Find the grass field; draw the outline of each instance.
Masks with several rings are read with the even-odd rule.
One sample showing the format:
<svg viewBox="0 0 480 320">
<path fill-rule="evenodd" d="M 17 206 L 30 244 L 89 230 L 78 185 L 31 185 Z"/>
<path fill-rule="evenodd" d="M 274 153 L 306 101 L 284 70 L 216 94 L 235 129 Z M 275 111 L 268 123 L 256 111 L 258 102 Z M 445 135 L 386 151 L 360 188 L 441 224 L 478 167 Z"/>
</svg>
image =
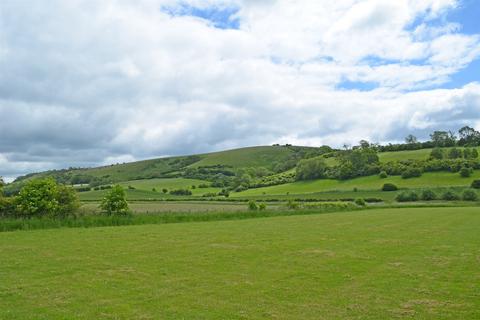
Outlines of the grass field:
<svg viewBox="0 0 480 320">
<path fill-rule="evenodd" d="M 399 176 L 391 176 L 383 180 L 377 176 L 362 177 L 343 181 L 327 179 L 314 180 L 310 181 L 300 181 L 281 185 L 252 189 L 237 193 L 232 193 L 230 197 L 244 197 L 266 195 L 284 195 L 288 193 L 293 194 L 313 193 L 325 191 L 352 191 L 354 187 L 363 190 L 380 190 L 384 183 L 393 183 L 400 188 L 425 188 L 450 187 L 465 187 L 469 186 L 473 180 L 480 178 L 480 171 L 478 170 L 469 178 L 463 178 L 457 173 L 442 172 L 428 173 L 424 173 L 420 178 L 403 179 Z"/>
<path fill-rule="evenodd" d="M 220 188 L 198 188 L 199 185 L 205 184 L 209 185 L 211 182 L 200 180 L 195 179 L 175 178 L 169 179 L 156 179 L 136 180 L 119 183 L 124 187 L 127 188 L 130 186 L 142 191 L 150 191 L 154 188 L 161 193 L 163 188 L 170 190 L 168 191 L 179 189 L 189 189 L 196 196 L 200 196 L 207 193 L 218 192 L 222 189 Z M 194 189 L 191 187 L 193 186 L 197 187 Z"/>
<path fill-rule="evenodd" d="M 267 318 L 284 319 L 478 319 L 480 315 L 480 232 L 480 208 L 430 208 L 426 209 L 390 209 L 316 215 L 267 218 L 237 221 L 81 229 L 68 229 L 10 232 L 0 233 L 0 252 L 2 259 L 0 266 L 0 319 L 263 319 Z"/>
<path fill-rule="evenodd" d="M 379 158 L 381 162 L 397 161 L 404 160 L 427 160 L 429 157 L 432 149 L 419 149 L 421 150 L 404 151 L 390 152 L 386 152 L 378 153 Z M 450 148 L 445 148 L 446 154 Z M 476 149 L 480 152 L 480 148 Z M 464 149 L 460 147 L 459 149 Z"/>
</svg>

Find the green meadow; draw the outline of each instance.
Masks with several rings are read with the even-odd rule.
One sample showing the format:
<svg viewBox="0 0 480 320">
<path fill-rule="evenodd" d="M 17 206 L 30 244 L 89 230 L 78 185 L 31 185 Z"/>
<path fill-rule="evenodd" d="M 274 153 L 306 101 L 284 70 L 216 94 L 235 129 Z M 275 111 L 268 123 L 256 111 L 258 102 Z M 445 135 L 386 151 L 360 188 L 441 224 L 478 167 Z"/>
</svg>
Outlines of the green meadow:
<svg viewBox="0 0 480 320">
<path fill-rule="evenodd" d="M 227 221 L 81 229 L 64 229 L 8 232 L 0 233 L 0 298 L 0 319 L 296 319 L 478 319 L 480 315 L 479 283 L 480 213 L 479 208 L 410 208 L 406 209 L 389 209 Z"/>
<path fill-rule="evenodd" d="M 244 197 L 264 195 L 278 195 L 311 193 L 331 191 L 352 191 L 355 187 L 359 190 L 375 190 L 379 191 L 385 183 L 392 183 L 396 185 L 400 188 L 427 188 L 450 187 L 468 187 L 474 179 L 480 179 L 480 170 L 476 170 L 470 178 L 462 178 L 458 173 L 442 172 L 437 172 L 425 173 L 420 177 L 417 178 L 403 179 L 399 176 L 393 176 L 383 179 L 377 176 L 362 177 L 343 181 L 339 180 L 325 179 L 321 179 L 306 181 L 302 181 L 274 186 L 251 189 L 241 192 L 232 194 L 232 197 Z"/>
</svg>

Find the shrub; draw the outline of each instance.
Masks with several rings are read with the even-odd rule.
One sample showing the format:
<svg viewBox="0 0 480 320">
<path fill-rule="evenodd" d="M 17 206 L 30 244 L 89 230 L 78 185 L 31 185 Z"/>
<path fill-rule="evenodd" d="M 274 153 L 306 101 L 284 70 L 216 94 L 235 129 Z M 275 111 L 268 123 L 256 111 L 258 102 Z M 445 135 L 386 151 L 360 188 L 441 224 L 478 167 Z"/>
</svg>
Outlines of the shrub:
<svg viewBox="0 0 480 320">
<path fill-rule="evenodd" d="M 478 195 L 476 191 L 469 189 L 468 189 L 464 191 L 462 195 L 462 199 L 465 201 L 478 201 Z"/>
<path fill-rule="evenodd" d="M 103 211 L 109 215 L 127 215 L 130 213 L 127 201 L 126 200 L 126 195 L 124 189 L 119 185 L 115 185 L 106 195 L 102 201 L 100 207 Z"/>
<path fill-rule="evenodd" d="M 56 198 L 58 202 L 58 210 L 56 213 L 57 216 L 65 217 L 74 213 L 80 208 L 80 203 L 77 194 L 73 188 L 62 185 L 57 187 L 57 194 Z"/>
<path fill-rule="evenodd" d="M 470 168 L 466 167 L 462 167 L 460 170 L 460 176 L 466 178 L 470 177 L 472 173 L 473 170 Z"/>
<path fill-rule="evenodd" d="M 176 190 L 171 190 L 169 193 L 172 195 L 187 196 L 192 195 L 192 191 L 191 191 L 187 189 L 178 189 Z"/>
<path fill-rule="evenodd" d="M 164 194 L 168 193 L 168 189 L 164 188 L 163 187 L 162 191 Z"/>
<path fill-rule="evenodd" d="M 472 188 L 476 189 L 480 189 L 480 180 L 474 180 L 471 185 Z"/>
<path fill-rule="evenodd" d="M 421 194 L 421 200 L 428 201 L 436 200 L 437 199 L 437 195 L 432 190 L 428 189 L 424 190 L 423 190 Z"/>
<path fill-rule="evenodd" d="M 389 183 L 385 183 L 382 188 L 382 191 L 387 191 L 385 192 L 393 191 L 397 191 L 398 189 L 398 188 L 395 184 Z"/>
<path fill-rule="evenodd" d="M 402 172 L 402 175 L 401 175 L 403 179 L 413 178 L 415 177 L 419 177 L 422 175 L 422 171 L 418 168 L 409 168 Z"/>
<path fill-rule="evenodd" d="M 411 191 L 404 191 L 397 195 L 396 200 L 399 202 L 413 202 L 418 201 L 418 196 L 415 192 Z"/>
<path fill-rule="evenodd" d="M 136 188 L 130 185 L 128 187 L 129 190 L 135 190 Z"/>
<path fill-rule="evenodd" d="M 358 192 L 358 188 L 356 187 L 354 187 L 353 190 L 353 192 Z"/>
<path fill-rule="evenodd" d="M 258 207 L 260 211 L 265 211 L 266 209 L 267 208 L 265 203 L 260 203 Z"/>
<path fill-rule="evenodd" d="M 155 187 L 153 189 L 152 187 L 152 192 L 156 192 L 157 191 Z"/>
<path fill-rule="evenodd" d="M 452 191 L 446 191 L 442 196 L 442 200 L 449 201 L 455 201 L 460 200 L 460 196 L 456 193 Z"/>
<path fill-rule="evenodd" d="M 16 205 L 15 200 L 17 200 L 13 197 L 3 197 L 0 193 L 0 217 L 3 217 L 12 216 L 16 214 Z"/>
<path fill-rule="evenodd" d="M 356 205 L 364 207 L 362 206 L 366 206 L 366 202 L 365 201 L 363 198 L 356 198 L 354 202 Z"/>
<path fill-rule="evenodd" d="M 18 207 L 21 214 L 27 216 L 45 216 L 43 215 L 55 216 L 55 214 L 59 208 L 59 204 L 57 198 L 57 183 L 51 178 L 46 179 L 39 179 L 30 181 L 21 189 L 17 199 Z"/>
<path fill-rule="evenodd" d="M 387 172 L 385 171 L 381 171 L 379 175 L 380 178 L 383 179 L 387 178 L 388 176 Z"/>
<path fill-rule="evenodd" d="M 248 209 L 252 211 L 254 211 L 258 210 L 258 207 L 255 201 L 254 200 L 250 200 L 248 203 Z"/>
<path fill-rule="evenodd" d="M 299 204 L 296 202 L 292 200 L 288 200 L 287 204 L 286 205 L 288 209 L 295 210 L 299 208 Z"/>
</svg>

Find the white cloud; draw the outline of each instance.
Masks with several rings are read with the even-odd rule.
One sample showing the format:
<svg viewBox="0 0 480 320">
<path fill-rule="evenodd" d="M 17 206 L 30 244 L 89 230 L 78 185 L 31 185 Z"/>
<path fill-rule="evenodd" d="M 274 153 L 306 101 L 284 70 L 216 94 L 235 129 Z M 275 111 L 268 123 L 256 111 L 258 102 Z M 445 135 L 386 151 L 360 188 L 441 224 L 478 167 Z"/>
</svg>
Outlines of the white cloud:
<svg viewBox="0 0 480 320">
<path fill-rule="evenodd" d="M 399 138 L 410 130 L 415 132 L 470 121 L 478 121 L 479 107 L 477 82 L 451 91 L 436 88 L 480 55 L 479 36 L 462 34 L 459 26 L 442 19 L 432 27 L 431 22 L 460 4 L 457 0 L 399 0 L 273 1 L 206 1 L 188 0 L 181 3 L 198 7 L 238 8 L 239 30 L 214 28 L 214 24 L 203 18 L 168 14 L 162 7 L 174 8 L 181 2 L 170 0 L 108 0 L 97 2 L 77 0 L 67 2 L 58 0 L 48 3 L 17 1 L 0 2 L 0 135 L 0 175 L 13 175 L 42 168 L 100 164 L 158 156 L 209 151 L 232 147 L 279 142 L 316 145 L 326 143 L 338 145 L 366 138 L 379 141 Z M 376 90 L 364 92 L 353 89 L 342 89 L 342 82 L 347 81 L 376 83 Z M 455 119 L 443 119 L 442 113 L 455 113 Z"/>
</svg>

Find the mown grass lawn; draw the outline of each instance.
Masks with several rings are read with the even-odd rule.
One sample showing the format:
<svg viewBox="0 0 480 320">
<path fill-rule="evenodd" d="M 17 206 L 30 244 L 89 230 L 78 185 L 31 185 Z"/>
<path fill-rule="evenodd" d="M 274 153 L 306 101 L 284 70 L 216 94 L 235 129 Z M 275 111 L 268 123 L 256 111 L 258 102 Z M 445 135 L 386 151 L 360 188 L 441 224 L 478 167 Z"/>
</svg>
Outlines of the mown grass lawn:
<svg viewBox="0 0 480 320">
<path fill-rule="evenodd" d="M 391 209 L 233 221 L 82 229 L 65 229 L 11 232 L 0 233 L 0 319 L 295 319 L 480 319 L 480 208 L 429 208 L 424 209 Z"/>
</svg>

